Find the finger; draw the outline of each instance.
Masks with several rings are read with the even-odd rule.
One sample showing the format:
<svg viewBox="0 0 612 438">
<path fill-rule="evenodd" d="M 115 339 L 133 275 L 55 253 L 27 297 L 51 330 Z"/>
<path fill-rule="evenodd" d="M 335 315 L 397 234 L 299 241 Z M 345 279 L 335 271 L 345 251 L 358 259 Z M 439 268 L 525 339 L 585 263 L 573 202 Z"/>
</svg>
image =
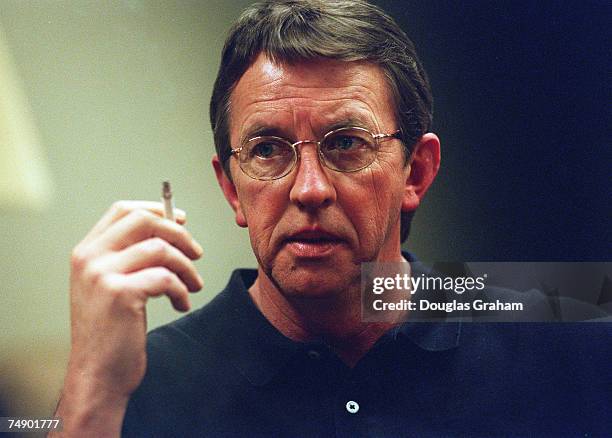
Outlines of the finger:
<svg viewBox="0 0 612 438">
<path fill-rule="evenodd" d="M 126 291 L 137 291 L 144 294 L 147 297 L 157 297 L 163 295 L 168 296 L 174 308 L 179 311 L 188 311 L 190 308 L 190 303 L 187 288 L 174 273 L 163 267 L 154 267 L 128 274 L 124 278 Z"/>
<path fill-rule="evenodd" d="M 159 237 L 165 240 L 180 250 L 191 259 L 196 259 L 202 256 L 203 251 L 201 247 L 184 227 L 174 222 L 162 218 L 146 210 L 139 209 L 133 211 L 118 221 L 114 223 L 97 238 L 95 242 L 98 247 L 109 250 L 119 251 L 128 247 L 138 242 L 154 237 Z"/>
<path fill-rule="evenodd" d="M 85 237 L 84 242 L 89 241 L 98 236 L 112 224 L 124 217 L 133 211 L 139 209 L 146 210 L 160 217 L 164 217 L 164 208 L 162 202 L 130 200 L 123 200 L 116 202 L 110 207 L 96 224 Z M 183 210 L 174 208 L 175 221 L 182 225 L 186 223 L 186 214 Z"/>
<path fill-rule="evenodd" d="M 121 251 L 111 253 L 98 260 L 96 263 L 102 272 L 111 272 L 132 273 L 144 269 L 158 266 L 162 266 L 176 274 L 187 287 L 189 291 L 197 291 L 202 288 L 203 282 L 192 261 L 188 258 L 179 250 L 161 238 L 155 237 L 137 243 Z"/>
</svg>

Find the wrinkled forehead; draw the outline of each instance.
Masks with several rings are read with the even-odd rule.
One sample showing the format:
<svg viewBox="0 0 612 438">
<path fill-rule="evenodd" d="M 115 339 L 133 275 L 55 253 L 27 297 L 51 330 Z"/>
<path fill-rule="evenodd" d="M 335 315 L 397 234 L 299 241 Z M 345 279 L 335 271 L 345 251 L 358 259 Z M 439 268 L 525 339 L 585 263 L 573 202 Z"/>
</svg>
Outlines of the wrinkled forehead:
<svg viewBox="0 0 612 438">
<path fill-rule="evenodd" d="M 299 131 L 310 129 L 312 133 L 321 134 L 344 123 L 356 124 L 373 130 L 392 129 L 395 125 L 392 101 L 388 84 L 383 71 L 379 66 L 368 62 L 349 62 L 327 59 L 321 59 L 298 62 L 290 64 L 273 62 L 264 55 L 259 55 L 255 61 L 246 71 L 235 86 L 230 99 L 230 136 L 233 143 L 241 140 L 257 127 L 265 126 L 291 134 L 299 135 Z"/>
</svg>

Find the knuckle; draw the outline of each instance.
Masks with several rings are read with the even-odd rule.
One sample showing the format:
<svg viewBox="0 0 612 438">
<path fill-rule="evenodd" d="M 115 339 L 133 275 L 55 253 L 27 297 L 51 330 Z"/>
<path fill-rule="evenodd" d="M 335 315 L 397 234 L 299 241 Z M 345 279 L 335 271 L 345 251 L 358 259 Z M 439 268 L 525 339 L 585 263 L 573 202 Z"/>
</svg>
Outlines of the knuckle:
<svg viewBox="0 0 612 438">
<path fill-rule="evenodd" d="M 163 239 L 159 237 L 154 237 L 147 240 L 146 249 L 150 257 L 154 258 L 158 262 L 164 262 L 170 255 L 171 249 L 169 244 Z"/>
<path fill-rule="evenodd" d="M 145 210 L 140 208 L 132 211 L 130 214 L 134 219 L 139 226 L 147 227 L 153 224 L 153 215 Z"/>
<path fill-rule="evenodd" d="M 106 292 L 112 301 L 116 302 L 122 299 L 125 294 L 122 288 L 120 288 L 116 282 L 111 281 L 106 277 L 104 281 L 106 288 Z"/>
<path fill-rule="evenodd" d="M 158 275 L 158 285 L 167 292 L 182 294 L 184 293 L 187 294 L 186 288 L 180 280 L 178 280 L 177 276 L 172 272 L 166 268 L 159 268 Z"/>
<path fill-rule="evenodd" d="M 129 206 L 129 202 L 124 200 L 121 200 L 114 202 L 111 207 L 111 210 L 118 215 L 126 213 L 130 210 Z"/>
<path fill-rule="evenodd" d="M 72 250 L 71 254 L 70 261 L 72 268 L 76 270 L 80 270 L 84 269 L 88 261 L 88 256 L 85 250 L 82 246 L 78 245 Z"/>
<path fill-rule="evenodd" d="M 124 311 L 128 312 L 131 315 L 135 316 L 139 316 L 143 315 L 145 306 L 142 300 L 130 300 L 124 307 Z"/>
<path fill-rule="evenodd" d="M 85 275 L 91 285 L 95 288 L 101 288 L 106 289 L 112 286 L 105 275 L 103 271 L 94 263 L 88 263 L 85 270 Z"/>
<path fill-rule="evenodd" d="M 132 306 L 136 306 L 139 304 L 133 298 L 135 295 L 127 292 L 121 288 L 115 285 L 107 290 L 106 293 L 111 307 L 117 310 L 123 310 L 128 309 Z"/>
<path fill-rule="evenodd" d="M 160 271 L 159 277 L 159 281 L 162 287 L 166 288 L 170 288 L 174 285 L 174 281 L 173 274 L 166 270 L 162 270 L 164 271 Z"/>
<path fill-rule="evenodd" d="M 128 295 L 125 288 L 120 280 L 120 276 L 117 274 L 108 274 L 100 276 L 100 284 L 103 285 L 104 293 L 114 302 L 124 299 L 126 295 Z"/>
</svg>

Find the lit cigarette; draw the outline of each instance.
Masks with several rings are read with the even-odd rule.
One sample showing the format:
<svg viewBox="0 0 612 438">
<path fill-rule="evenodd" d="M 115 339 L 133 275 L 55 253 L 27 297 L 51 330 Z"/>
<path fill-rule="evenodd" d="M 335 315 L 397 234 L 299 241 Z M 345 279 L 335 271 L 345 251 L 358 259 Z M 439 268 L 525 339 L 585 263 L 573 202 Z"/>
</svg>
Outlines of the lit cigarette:
<svg viewBox="0 0 612 438">
<path fill-rule="evenodd" d="M 162 185 L 162 201 L 164 205 L 164 217 L 170 220 L 175 221 L 173 210 L 174 210 L 174 204 L 172 198 L 172 193 L 170 183 L 169 181 L 164 181 Z"/>
</svg>

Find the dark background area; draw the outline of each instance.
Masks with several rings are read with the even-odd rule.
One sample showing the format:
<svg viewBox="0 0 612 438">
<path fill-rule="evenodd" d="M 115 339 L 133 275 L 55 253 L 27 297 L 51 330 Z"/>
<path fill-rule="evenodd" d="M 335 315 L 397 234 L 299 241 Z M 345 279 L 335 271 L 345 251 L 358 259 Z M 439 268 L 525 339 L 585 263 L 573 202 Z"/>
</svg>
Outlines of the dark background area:
<svg viewBox="0 0 612 438">
<path fill-rule="evenodd" d="M 612 156 L 609 125 L 612 96 L 609 80 L 610 74 L 611 6 L 605 2 L 487 2 L 481 1 L 455 2 L 438 0 L 426 2 L 375 1 L 397 20 L 413 41 L 429 75 L 435 99 L 434 130 L 442 139 L 443 164 L 438 179 L 422 209 L 435 208 L 438 212 L 448 206 L 449 217 L 442 218 L 449 236 L 457 236 L 448 246 L 447 258 L 467 260 L 566 260 L 612 260 L 610 221 L 612 214 L 611 192 Z"/>
</svg>

